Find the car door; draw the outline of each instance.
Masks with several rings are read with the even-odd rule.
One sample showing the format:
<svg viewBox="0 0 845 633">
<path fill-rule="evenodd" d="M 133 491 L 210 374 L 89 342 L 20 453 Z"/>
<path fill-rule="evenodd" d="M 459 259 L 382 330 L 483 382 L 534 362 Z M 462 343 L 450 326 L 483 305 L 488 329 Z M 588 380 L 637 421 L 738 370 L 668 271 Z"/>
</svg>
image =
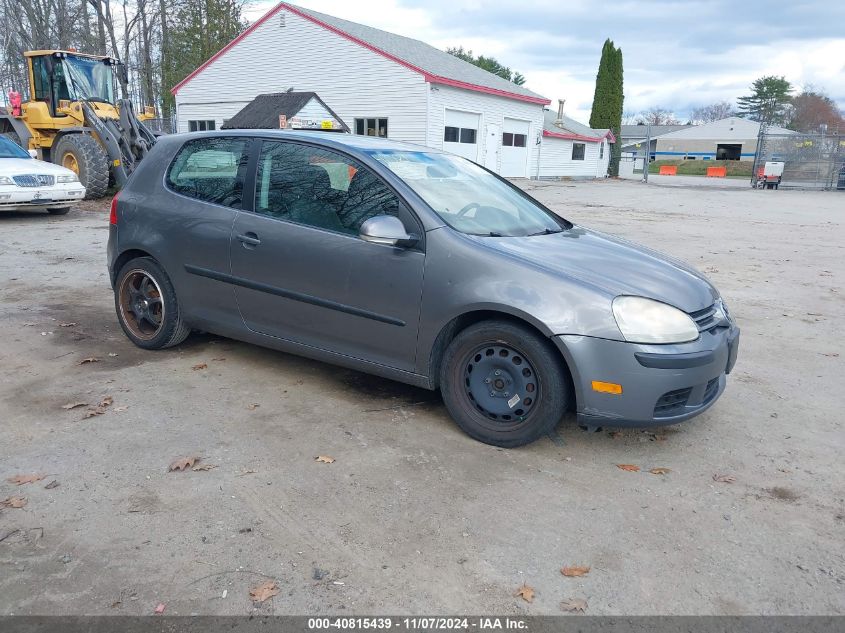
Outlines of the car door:
<svg viewBox="0 0 845 633">
<path fill-rule="evenodd" d="M 239 318 L 231 285 L 219 278 L 229 272 L 229 244 L 232 226 L 244 202 L 244 187 L 252 140 L 243 137 L 225 136 L 190 139 L 179 149 L 166 173 L 166 190 L 151 188 L 152 193 L 139 206 L 138 212 L 145 215 L 136 225 L 143 234 L 137 235 L 139 244 L 161 242 L 159 256 L 177 288 L 181 304 L 191 322 L 197 327 L 218 325 Z"/>
<path fill-rule="evenodd" d="M 254 211 L 237 215 L 233 229 L 229 252 L 237 302 L 246 327 L 257 332 L 411 372 L 414 366 L 425 253 L 421 243 L 412 249 L 365 242 L 357 233 L 363 221 L 380 214 L 399 215 L 409 232 L 423 235 L 415 218 L 378 175 L 351 157 L 306 143 L 264 140 L 256 167 Z"/>
</svg>

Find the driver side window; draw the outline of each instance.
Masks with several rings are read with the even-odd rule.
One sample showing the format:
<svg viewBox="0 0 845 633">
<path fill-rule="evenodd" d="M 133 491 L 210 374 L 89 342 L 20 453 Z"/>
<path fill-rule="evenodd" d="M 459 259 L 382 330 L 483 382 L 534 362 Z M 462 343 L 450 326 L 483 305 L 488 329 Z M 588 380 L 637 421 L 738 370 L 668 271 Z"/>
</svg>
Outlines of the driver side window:
<svg viewBox="0 0 845 633">
<path fill-rule="evenodd" d="M 375 173 L 350 158 L 326 149 L 289 142 L 264 141 L 257 169 L 255 212 L 283 220 L 349 235 L 358 235 L 361 224 L 376 215 L 400 215 L 401 206 L 397 197 Z"/>
</svg>

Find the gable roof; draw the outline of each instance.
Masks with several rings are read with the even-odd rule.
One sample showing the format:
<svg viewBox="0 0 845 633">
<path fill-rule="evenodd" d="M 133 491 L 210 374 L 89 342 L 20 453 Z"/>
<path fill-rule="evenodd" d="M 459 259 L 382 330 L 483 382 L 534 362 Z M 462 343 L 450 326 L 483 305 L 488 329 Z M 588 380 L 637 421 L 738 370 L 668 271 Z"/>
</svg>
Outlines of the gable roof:
<svg viewBox="0 0 845 633">
<path fill-rule="evenodd" d="M 623 139 L 646 139 L 647 125 L 621 125 L 621 135 Z M 651 125 L 651 138 L 665 134 L 693 127 L 693 125 Z"/>
<path fill-rule="evenodd" d="M 421 41 L 299 7 L 285 2 L 281 2 L 174 87 L 171 92 L 175 95 L 179 89 L 259 26 L 282 11 L 289 11 L 424 76 L 426 81 L 548 106 L 551 100 Z"/>
<path fill-rule="evenodd" d="M 302 110 L 312 99 L 316 99 L 341 126 L 346 133 L 350 131 L 348 127 L 338 115 L 314 92 L 291 92 L 260 94 L 224 124 L 221 129 L 279 129 L 279 115 L 285 115 L 289 120 Z"/>
<path fill-rule="evenodd" d="M 559 126 L 557 122 L 558 117 L 556 112 L 546 111 L 544 115 L 543 137 L 557 138 L 575 140 L 580 140 L 597 143 L 607 138 L 610 143 L 615 143 L 615 138 L 610 129 L 594 129 L 580 123 L 568 117 L 563 116 Z"/>
<path fill-rule="evenodd" d="M 737 133 L 745 134 L 747 139 L 759 135 L 760 123 L 739 117 L 728 117 L 719 120 L 700 125 L 690 127 L 665 134 L 660 138 L 667 139 L 720 139 L 728 136 L 725 132 L 734 132 L 733 137 L 740 138 Z M 794 131 L 774 126 L 768 126 L 768 132 L 774 134 L 781 134 L 785 135 L 796 134 Z"/>
</svg>

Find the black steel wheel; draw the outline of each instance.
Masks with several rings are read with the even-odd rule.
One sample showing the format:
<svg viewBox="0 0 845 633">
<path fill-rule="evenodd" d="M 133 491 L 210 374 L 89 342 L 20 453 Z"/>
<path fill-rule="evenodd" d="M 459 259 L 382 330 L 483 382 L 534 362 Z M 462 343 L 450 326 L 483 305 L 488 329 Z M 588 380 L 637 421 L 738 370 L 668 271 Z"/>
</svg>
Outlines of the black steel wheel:
<svg viewBox="0 0 845 633">
<path fill-rule="evenodd" d="M 119 322 L 124 332 L 137 346 L 147 349 L 161 349 L 175 345 L 183 341 L 190 332 L 190 328 L 183 321 L 172 284 L 161 266 L 153 259 L 144 257 L 131 260 L 119 272 L 115 286 L 115 306 Z"/>
<path fill-rule="evenodd" d="M 557 353 L 546 340 L 527 327 L 507 322 L 487 321 L 474 325 L 459 333 L 446 349 L 440 374 L 440 386 L 447 409 L 461 428 L 472 437 L 486 443 L 503 447 L 513 447 L 529 443 L 548 433 L 562 418 L 571 400 L 570 385 L 566 368 Z"/>
</svg>

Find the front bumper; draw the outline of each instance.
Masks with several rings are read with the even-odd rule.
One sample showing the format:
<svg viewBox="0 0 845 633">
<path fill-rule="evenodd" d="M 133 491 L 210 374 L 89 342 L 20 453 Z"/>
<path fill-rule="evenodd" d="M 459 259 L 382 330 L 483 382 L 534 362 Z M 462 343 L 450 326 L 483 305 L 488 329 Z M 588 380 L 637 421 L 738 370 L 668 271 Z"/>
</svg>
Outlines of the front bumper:
<svg viewBox="0 0 845 633">
<path fill-rule="evenodd" d="M 61 185 L 34 188 L 11 186 L 0 186 L 0 210 L 20 210 L 45 209 L 65 207 L 82 200 L 85 195 L 85 188 L 78 183 L 69 183 L 65 186 Z"/>
<path fill-rule="evenodd" d="M 736 363 L 740 329 L 732 324 L 702 333 L 697 341 L 675 345 L 645 345 L 574 335 L 556 335 L 553 340 L 566 359 L 572 374 L 577 400 L 577 413 L 579 424 L 590 426 L 661 426 L 681 422 L 701 413 L 714 404 L 725 389 L 726 377 Z M 601 393 L 592 389 L 593 380 L 622 385 L 622 394 Z"/>
</svg>

